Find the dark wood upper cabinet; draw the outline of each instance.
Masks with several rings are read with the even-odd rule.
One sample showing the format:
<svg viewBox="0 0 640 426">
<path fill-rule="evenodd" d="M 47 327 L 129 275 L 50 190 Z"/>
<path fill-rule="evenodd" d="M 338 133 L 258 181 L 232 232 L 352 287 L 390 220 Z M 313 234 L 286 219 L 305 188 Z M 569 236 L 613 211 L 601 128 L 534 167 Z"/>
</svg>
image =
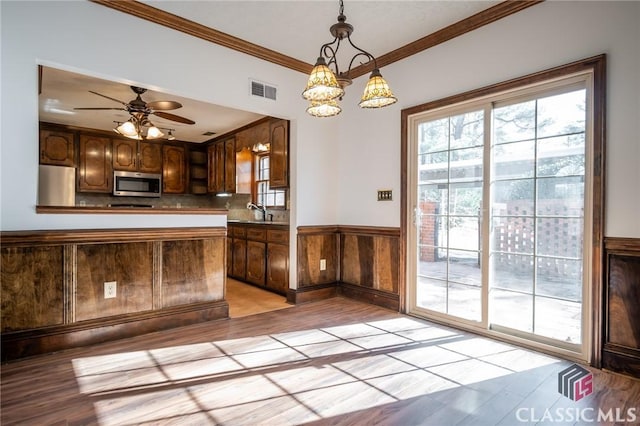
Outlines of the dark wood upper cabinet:
<svg viewBox="0 0 640 426">
<path fill-rule="evenodd" d="M 132 140 L 116 139 L 113 142 L 113 170 L 134 171 L 149 173 L 160 173 L 162 170 L 162 145 L 158 143 Z"/>
<path fill-rule="evenodd" d="M 40 130 L 40 164 L 64 166 L 75 166 L 75 153 L 74 134 L 70 132 L 55 131 L 49 130 Z"/>
<path fill-rule="evenodd" d="M 111 139 L 103 137 L 88 135 L 81 135 L 79 142 L 78 192 L 104 192 L 108 193 L 112 191 L 113 185 L 112 150 Z"/>
<path fill-rule="evenodd" d="M 115 139 L 113 142 L 113 166 L 114 170 L 133 171 L 137 171 L 137 140 L 127 140 Z"/>
<path fill-rule="evenodd" d="M 226 191 L 225 178 L 227 174 L 225 166 L 225 160 L 227 156 L 226 151 L 226 144 L 229 141 L 233 144 L 235 139 L 232 139 L 225 141 L 214 143 L 208 147 L 208 191 L 212 193 L 220 193 Z M 233 162 L 234 172 L 235 177 L 235 156 L 234 157 Z M 235 178 L 234 179 L 234 193 L 235 191 Z"/>
<path fill-rule="evenodd" d="M 224 146 L 225 165 L 224 170 L 224 192 L 229 193 L 236 193 L 236 151 L 235 140 L 236 139 L 232 138 L 225 141 Z"/>
<path fill-rule="evenodd" d="M 138 168 L 140 172 L 149 173 L 161 173 L 162 169 L 162 143 L 141 141 L 139 144 L 138 158 L 139 162 Z"/>
<path fill-rule="evenodd" d="M 185 150 L 184 146 L 166 145 L 162 145 L 162 156 L 163 160 L 162 173 L 163 183 L 162 181 L 163 193 L 181 194 L 185 193 L 187 176 Z"/>
<path fill-rule="evenodd" d="M 270 123 L 270 180 L 269 185 L 271 189 L 275 189 L 288 188 L 289 184 L 288 169 L 288 142 L 289 124 L 288 120 L 275 120 Z"/>
</svg>

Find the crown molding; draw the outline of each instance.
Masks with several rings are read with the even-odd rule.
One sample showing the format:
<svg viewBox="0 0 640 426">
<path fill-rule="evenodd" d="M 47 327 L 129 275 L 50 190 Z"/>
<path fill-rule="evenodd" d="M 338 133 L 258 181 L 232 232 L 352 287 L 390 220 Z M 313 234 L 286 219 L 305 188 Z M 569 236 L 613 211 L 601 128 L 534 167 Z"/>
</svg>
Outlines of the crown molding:
<svg viewBox="0 0 640 426">
<path fill-rule="evenodd" d="M 313 65 L 233 36 L 134 0 L 90 0 L 93 2 L 113 9 L 196 37 L 255 57 L 308 75 L 312 71 Z M 543 0 L 507 0 L 408 44 L 376 58 L 377 64 L 379 68 L 401 60 L 435 46 L 533 6 L 545 1 Z M 351 78 L 356 78 L 370 72 L 373 68 L 373 64 L 369 63 L 357 67 L 351 70 Z"/>
<path fill-rule="evenodd" d="M 93 2 L 113 9 L 196 37 L 258 58 L 297 71 L 307 74 L 311 72 L 313 65 L 233 36 L 203 25 L 134 0 L 90 0 Z"/>
</svg>

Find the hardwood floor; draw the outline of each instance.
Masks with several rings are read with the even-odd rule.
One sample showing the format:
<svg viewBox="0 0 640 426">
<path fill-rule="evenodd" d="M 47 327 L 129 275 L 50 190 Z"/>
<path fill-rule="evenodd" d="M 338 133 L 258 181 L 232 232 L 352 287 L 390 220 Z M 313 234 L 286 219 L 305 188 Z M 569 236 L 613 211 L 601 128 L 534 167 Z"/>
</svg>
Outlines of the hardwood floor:
<svg viewBox="0 0 640 426">
<path fill-rule="evenodd" d="M 10 363 L 1 367 L 1 421 L 3 425 L 130 425 L 134 424 L 239 425 L 329 424 L 334 425 L 411 425 L 624 424 L 621 420 L 640 420 L 640 381 L 593 369 L 593 393 L 575 402 L 558 393 L 558 374 L 572 363 L 403 315 L 381 308 L 340 297 L 249 316 L 220 320 Z M 590 423 L 601 411 L 604 421 Z"/>
<path fill-rule="evenodd" d="M 259 288 L 255 286 L 238 281 L 232 278 L 227 277 L 226 293 L 225 298 L 229 304 L 229 317 L 234 318 L 266 312 L 275 310 L 293 307 L 293 305 L 286 302 L 286 297 Z"/>
</svg>

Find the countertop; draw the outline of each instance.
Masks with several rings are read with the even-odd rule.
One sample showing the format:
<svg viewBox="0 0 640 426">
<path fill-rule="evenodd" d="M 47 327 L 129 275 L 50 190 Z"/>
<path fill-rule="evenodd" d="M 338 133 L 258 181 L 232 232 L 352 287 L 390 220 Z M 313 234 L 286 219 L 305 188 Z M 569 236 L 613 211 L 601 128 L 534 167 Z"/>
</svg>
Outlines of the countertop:
<svg viewBox="0 0 640 426">
<path fill-rule="evenodd" d="M 122 207 L 74 206 L 65 207 L 53 206 L 36 206 L 36 213 L 61 214 L 138 214 L 155 215 L 159 214 L 186 215 L 227 215 L 228 209 L 198 208 L 157 207 L 153 208 L 143 207 Z"/>
<path fill-rule="evenodd" d="M 244 225 L 242 224 L 250 225 L 283 226 L 289 226 L 288 222 L 274 221 L 270 221 L 248 220 L 240 220 L 231 219 L 227 220 L 227 225 L 237 225 L 235 224 Z"/>
</svg>

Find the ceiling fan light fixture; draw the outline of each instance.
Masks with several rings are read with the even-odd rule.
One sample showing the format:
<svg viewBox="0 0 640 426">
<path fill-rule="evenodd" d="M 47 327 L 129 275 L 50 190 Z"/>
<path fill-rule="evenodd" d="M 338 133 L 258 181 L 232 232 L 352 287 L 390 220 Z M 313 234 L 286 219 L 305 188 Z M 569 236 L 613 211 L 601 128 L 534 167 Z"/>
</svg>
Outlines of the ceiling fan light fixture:
<svg viewBox="0 0 640 426">
<path fill-rule="evenodd" d="M 378 69 L 374 69 L 369 78 L 359 105 L 362 108 L 379 108 L 390 105 L 397 102 L 397 98 L 394 96 L 387 83 L 381 75 Z"/>
<path fill-rule="evenodd" d="M 155 139 L 163 137 L 164 135 L 160 129 L 153 125 L 147 129 L 146 139 Z"/>
<path fill-rule="evenodd" d="M 138 138 L 138 132 L 135 124 L 130 120 L 127 121 L 121 124 L 115 129 L 116 131 L 124 136 L 131 138 Z"/>
<path fill-rule="evenodd" d="M 176 139 L 172 132 L 174 131 L 173 129 L 169 129 L 168 131 L 168 135 L 167 139 L 170 140 L 174 140 Z"/>
</svg>

